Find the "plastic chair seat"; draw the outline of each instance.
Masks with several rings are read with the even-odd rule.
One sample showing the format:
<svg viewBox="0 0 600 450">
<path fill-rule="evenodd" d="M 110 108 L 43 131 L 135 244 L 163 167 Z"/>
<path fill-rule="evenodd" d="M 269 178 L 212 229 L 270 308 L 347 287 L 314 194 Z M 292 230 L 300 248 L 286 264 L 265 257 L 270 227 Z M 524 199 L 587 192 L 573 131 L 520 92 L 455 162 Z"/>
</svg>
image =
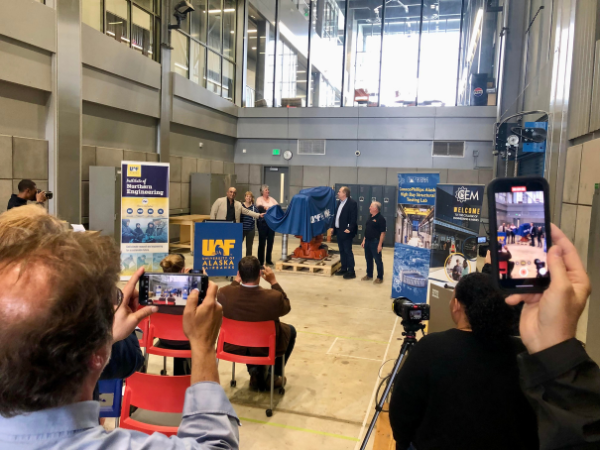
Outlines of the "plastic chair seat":
<svg viewBox="0 0 600 450">
<path fill-rule="evenodd" d="M 138 421 L 130 417 L 125 419 L 121 419 L 120 426 L 122 428 L 139 431 L 150 435 L 156 432 L 163 434 L 169 437 L 177 434 L 178 430 L 178 427 L 167 426 L 153 425 Z"/>
<path fill-rule="evenodd" d="M 177 341 L 188 341 L 183 331 L 183 315 L 175 315 L 156 313 L 151 316 L 148 334 L 146 350 L 148 354 L 152 354 L 165 357 L 191 358 L 191 350 L 180 350 L 159 348 L 154 345 L 155 338 Z"/>
</svg>

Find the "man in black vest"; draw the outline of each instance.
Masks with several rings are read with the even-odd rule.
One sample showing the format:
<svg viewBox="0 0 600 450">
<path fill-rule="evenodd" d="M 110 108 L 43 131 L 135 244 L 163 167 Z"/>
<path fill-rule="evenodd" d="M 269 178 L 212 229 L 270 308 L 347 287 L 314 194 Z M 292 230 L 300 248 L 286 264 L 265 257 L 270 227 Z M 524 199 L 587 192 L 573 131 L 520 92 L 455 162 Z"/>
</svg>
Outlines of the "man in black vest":
<svg viewBox="0 0 600 450">
<path fill-rule="evenodd" d="M 336 209 L 333 235 L 337 236 L 338 243 L 341 261 L 341 270 L 334 275 L 342 276 L 346 279 L 351 279 L 356 278 L 354 269 L 355 265 L 354 257 L 352 249 L 352 241 L 357 232 L 357 221 L 358 209 L 356 201 L 350 198 L 350 189 L 344 185 L 338 192 L 338 202 L 336 202 Z"/>
</svg>

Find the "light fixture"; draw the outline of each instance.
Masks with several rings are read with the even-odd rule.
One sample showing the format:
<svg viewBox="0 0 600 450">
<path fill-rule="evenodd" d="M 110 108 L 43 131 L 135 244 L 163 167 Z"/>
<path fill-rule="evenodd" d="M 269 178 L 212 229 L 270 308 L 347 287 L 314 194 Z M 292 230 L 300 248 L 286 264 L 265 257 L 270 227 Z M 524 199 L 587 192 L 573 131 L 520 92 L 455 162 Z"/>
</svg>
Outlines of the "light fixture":
<svg viewBox="0 0 600 450">
<path fill-rule="evenodd" d="M 189 1 L 181 0 L 174 8 L 174 14 L 173 14 L 176 19 L 177 23 L 173 25 L 168 25 L 168 30 L 177 29 L 181 29 L 181 22 L 186 19 L 186 15 L 196 10 Z"/>
<path fill-rule="evenodd" d="M 258 48 L 256 47 L 252 47 L 252 50 L 256 50 Z"/>
<path fill-rule="evenodd" d="M 175 66 L 178 67 L 183 70 L 187 71 L 188 69 L 188 67 L 178 63 L 174 63 Z"/>
<path fill-rule="evenodd" d="M 248 29 L 247 32 L 250 33 L 255 33 L 258 31 L 255 29 Z"/>
</svg>

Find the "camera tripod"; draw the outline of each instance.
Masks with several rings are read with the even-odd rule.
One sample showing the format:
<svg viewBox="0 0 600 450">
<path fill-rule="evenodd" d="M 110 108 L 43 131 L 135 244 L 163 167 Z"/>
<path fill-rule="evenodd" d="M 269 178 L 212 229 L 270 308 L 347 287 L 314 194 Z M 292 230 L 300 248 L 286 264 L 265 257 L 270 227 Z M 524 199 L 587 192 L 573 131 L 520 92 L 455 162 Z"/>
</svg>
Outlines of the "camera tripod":
<svg viewBox="0 0 600 450">
<path fill-rule="evenodd" d="M 365 450 L 371 435 L 375 427 L 378 418 L 383 409 L 383 405 L 388 397 L 400 367 L 410 347 L 412 347 L 417 343 L 416 336 L 417 331 L 425 329 L 425 325 L 420 322 L 415 323 L 411 321 L 407 321 L 403 320 L 401 323 L 405 331 L 401 334 L 405 336 L 398 359 L 397 359 L 389 378 L 385 389 L 381 398 L 376 405 L 375 409 L 375 413 L 370 424 L 361 446 L 359 450 Z"/>
</svg>

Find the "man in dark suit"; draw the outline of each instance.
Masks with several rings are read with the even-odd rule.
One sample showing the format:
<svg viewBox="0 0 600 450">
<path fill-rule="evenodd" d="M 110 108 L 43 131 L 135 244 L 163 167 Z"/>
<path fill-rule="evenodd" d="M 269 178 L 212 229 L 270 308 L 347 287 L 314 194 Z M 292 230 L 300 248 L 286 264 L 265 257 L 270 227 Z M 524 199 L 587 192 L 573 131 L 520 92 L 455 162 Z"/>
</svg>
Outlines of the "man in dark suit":
<svg viewBox="0 0 600 450">
<path fill-rule="evenodd" d="M 223 316 L 232 320 L 249 322 L 274 321 L 277 335 L 276 345 L 275 382 L 277 388 L 285 386 L 285 380 L 282 376 L 282 355 L 285 355 L 286 365 L 294 348 L 296 337 L 296 331 L 293 326 L 280 322 L 279 318 L 289 313 L 291 309 L 289 299 L 277 281 L 271 268 L 265 267 L 262 271 L 258 259 L 253 256 L 246 256 L 238 263 L 238 275 L 231 285 L 223 287 L 219 290 L 217 298 L 223 309 Z M 267 390 L 267 374 L 264 366 L 247 365 L 251 377 L 250 384 L 251 389 Z M 228 352 L 241 355 L 252 356 L 268 356 L 268 349 L 239 347 L 226 343 L 224 349 Z M 259 286 L 261 277 L 271 285 L 270 291 Z"/>
<path fill-rule="evenodd" d="M 335 275 L 341 276 L 345 279 L 351 279 L 356 278 L 355 271 L 355 263 L 352 248 L 352 241 L 357 232 L 357 223 L 358 209 L 356 201 L 350 198 L 350 189 L 344 185 L 338 192 L 338 202 L 336 202 L 336 208 L 333 235 L 337 236 L 341 262 L 341 270 L 335 273 Z"/>
</svg>

